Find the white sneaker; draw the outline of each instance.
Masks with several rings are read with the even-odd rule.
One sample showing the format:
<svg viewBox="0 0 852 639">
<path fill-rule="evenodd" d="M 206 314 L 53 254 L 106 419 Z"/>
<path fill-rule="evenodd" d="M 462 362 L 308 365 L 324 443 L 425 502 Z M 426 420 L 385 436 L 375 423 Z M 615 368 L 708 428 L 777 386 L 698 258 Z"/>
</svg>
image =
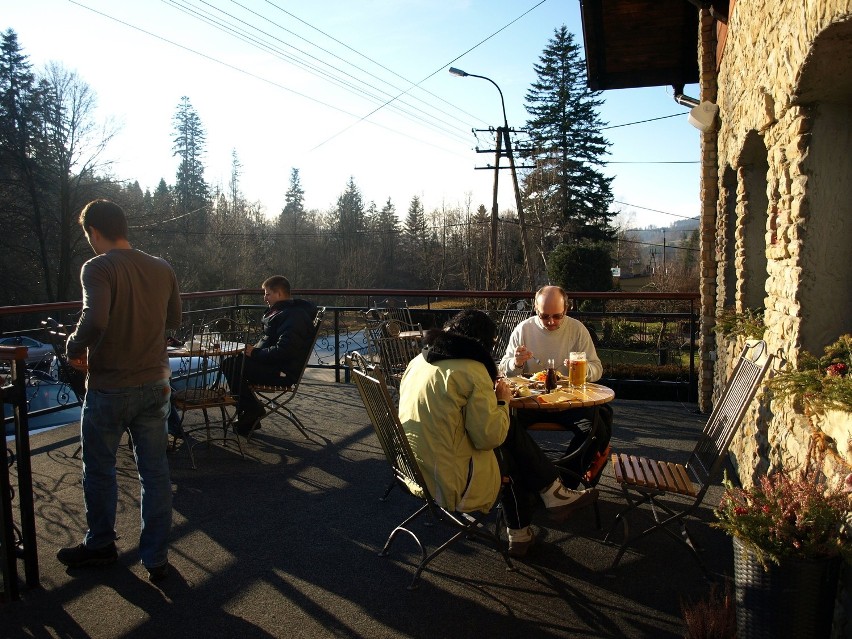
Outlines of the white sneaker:
<svg viewBox="0 0 852 639">
<path fill-rule="evenodd" d="M 562 522 L 572 515 L 576 510 L 592 504 L 598 499 L 598 491 L 595 487 L 581 491 L 577 491 L 566 488 L 560 484 L 558 488 L 548 495 L 546 502 L 550 504 L 547 508 L 547 512 L 551 520 L 555 522 Z"/>
</svg>

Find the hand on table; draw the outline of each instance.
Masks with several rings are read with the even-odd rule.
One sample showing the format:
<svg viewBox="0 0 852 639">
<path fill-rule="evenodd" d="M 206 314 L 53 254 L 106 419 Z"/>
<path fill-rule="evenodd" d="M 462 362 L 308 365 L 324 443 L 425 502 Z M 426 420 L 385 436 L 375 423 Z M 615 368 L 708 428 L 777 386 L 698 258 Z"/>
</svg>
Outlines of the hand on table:
<svg viewBox="0 0 852 639">
<path fill-rule="evenodd" d="M 504 378 L 499 378 L 495 384 L 495 393 L 499 401 L 503 401 L 508 402 L 512 399 L 512 393 L 511 389 L 509 385 Z"/>
<path fill-rule="evenodd" d="M 245 356 L 250 357 L 255 347 L 252 345 L 247 344 L 245 347 Z"/>
</svg>

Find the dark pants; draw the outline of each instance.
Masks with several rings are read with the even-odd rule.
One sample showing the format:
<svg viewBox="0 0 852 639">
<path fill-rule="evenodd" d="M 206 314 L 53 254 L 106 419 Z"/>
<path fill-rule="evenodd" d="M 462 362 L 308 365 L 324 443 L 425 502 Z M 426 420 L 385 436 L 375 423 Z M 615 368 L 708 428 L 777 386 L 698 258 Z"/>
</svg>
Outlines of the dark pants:
<svg viewBox="0 0 852 639">
<path fill-rule="evenodd" d="M 596 412 L 599 407 L 590 407 L 588 408 L 575 408 L 562 411 L 546 412 L 530 409 L 517 409 L 513 411 L 513 421 L 526 429 L 533 424 L 541 422 L 556 423 L 573 432 L 589 431 Z"/>
<path fill-rule="evenodd" d="M 277 367 L 257 362 L 250 357 L 245 357 L 242 353 L 235 356 L 226 357 L 222 364 L 222 371 L 225 376 L 232 394 L 238 396 L 238 412 L 255 411 L 261 409 L 261 404 L 249 388 L 250 384 L 256 384 L 286 386 L 286 378 L 282 376 L 280 371 Z"/>
<path fill-rule="evenodd" d="M 510 479 L 503 492 L 502 503 L 507 524 L 511 528 L 523 528 L 531 523 L 533 514 L 541 501 L 539 493 L 553 483 L 559 477 L 556 468 L 524 428 L 511 424 L 505 442 L 495 450 L 503 475 Z"/>
<path fill-rule="evenodd" d="M 568 488 L 577 488 L 580 482 L 580 478 L 588 469 L 598 452 L 604 451 L 609 443 L 612 434 L 613 410 L 607 403 L 599 406 L 572 409 L 555 412 L 543 412 L 535 410 L 513 410 L 512 423 L 516 426 L 525 429 L 538 422 L 556 423 L 572 433 L 572 437 L 561 457 L 553 460 L 558 470 L 568 472 L 560 472 L 563 482 Z"/>
</svg>

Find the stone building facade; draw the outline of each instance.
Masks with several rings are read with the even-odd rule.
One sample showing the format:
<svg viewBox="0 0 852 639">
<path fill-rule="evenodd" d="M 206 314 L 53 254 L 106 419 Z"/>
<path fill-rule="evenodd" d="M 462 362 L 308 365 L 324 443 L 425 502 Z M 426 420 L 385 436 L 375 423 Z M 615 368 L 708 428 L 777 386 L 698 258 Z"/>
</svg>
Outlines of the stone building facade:
<svg viewBox="0 0 852 639">
<path fill-rule="evenodd" d="M 709 408 L 730 373 L 745 338 L 725 338 L 713 329 L 720 312 L 764 309 L 764 337 L 771 352 L 794 367 L 804 351 L 819 355 L 843 334 L 852 333 L 852 103 L 852 0 L 754 0 L 730 3 L 727 25 L 715 22 L 705 10 L 700 20 L 699 53 L 702 98 L 720 106 L 716 128 L 702 135 L 702 274 L 702 408 Z M 812 415 L 801 405 L 760 393 L 731 448 L 741 481 L 747 485 L 757 476 L 776 469 L 796 470 L 814 458 L 822 460 L 824 472 L 836 482 L 852 471 L 852 414 L 840 411 Z M 834 636 L 852 636 L 852 579 L 846 569 L 835 619 Z"/>
<path fill-rule="evenodd" d="M 841 335 L 852 332 L 852 104 L 852 0 L 755 0 L 731 4 L 727 25 L 716 22 L 703 11 L 700 30 L 701 99 L 715 102 L 720 110 L 716 128 L 702 136 L 702 362 L 702 405 L 708 407 L 723 385 L 742 346 L 742 339 L 728 339 L 714 332 L 715 318 L 722 312 L 764 309 L 765 338 L 771 351 L 794 367 L 802 350 L 818 355 Z M 743 483 L 773 468 L 800 468 L 812 447 L 826 446 L 827 472 L 837 475 L 852 471 L 852 421 L 849 414 L 810 415 L 789 400 L 774 400 L 765 392 L 755 404 L 732 448 Z"/>
</svg>

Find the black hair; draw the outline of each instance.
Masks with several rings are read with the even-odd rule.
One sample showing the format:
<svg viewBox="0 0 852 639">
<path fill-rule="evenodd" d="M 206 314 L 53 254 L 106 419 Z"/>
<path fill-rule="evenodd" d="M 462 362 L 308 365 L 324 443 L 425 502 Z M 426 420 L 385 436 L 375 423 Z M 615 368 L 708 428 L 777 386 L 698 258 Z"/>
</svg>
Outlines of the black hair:
<svg viewBox="0 0 852 639">
<path fill-rule="evenodd" d="M 491 351 L 497 332 L 496 324 L 485 312 L 474 309 L 467 309 L 458 313 L 444 324 L 444 331 L 468 337 L 480 343 L 487 351 Z"/>
</svg>

